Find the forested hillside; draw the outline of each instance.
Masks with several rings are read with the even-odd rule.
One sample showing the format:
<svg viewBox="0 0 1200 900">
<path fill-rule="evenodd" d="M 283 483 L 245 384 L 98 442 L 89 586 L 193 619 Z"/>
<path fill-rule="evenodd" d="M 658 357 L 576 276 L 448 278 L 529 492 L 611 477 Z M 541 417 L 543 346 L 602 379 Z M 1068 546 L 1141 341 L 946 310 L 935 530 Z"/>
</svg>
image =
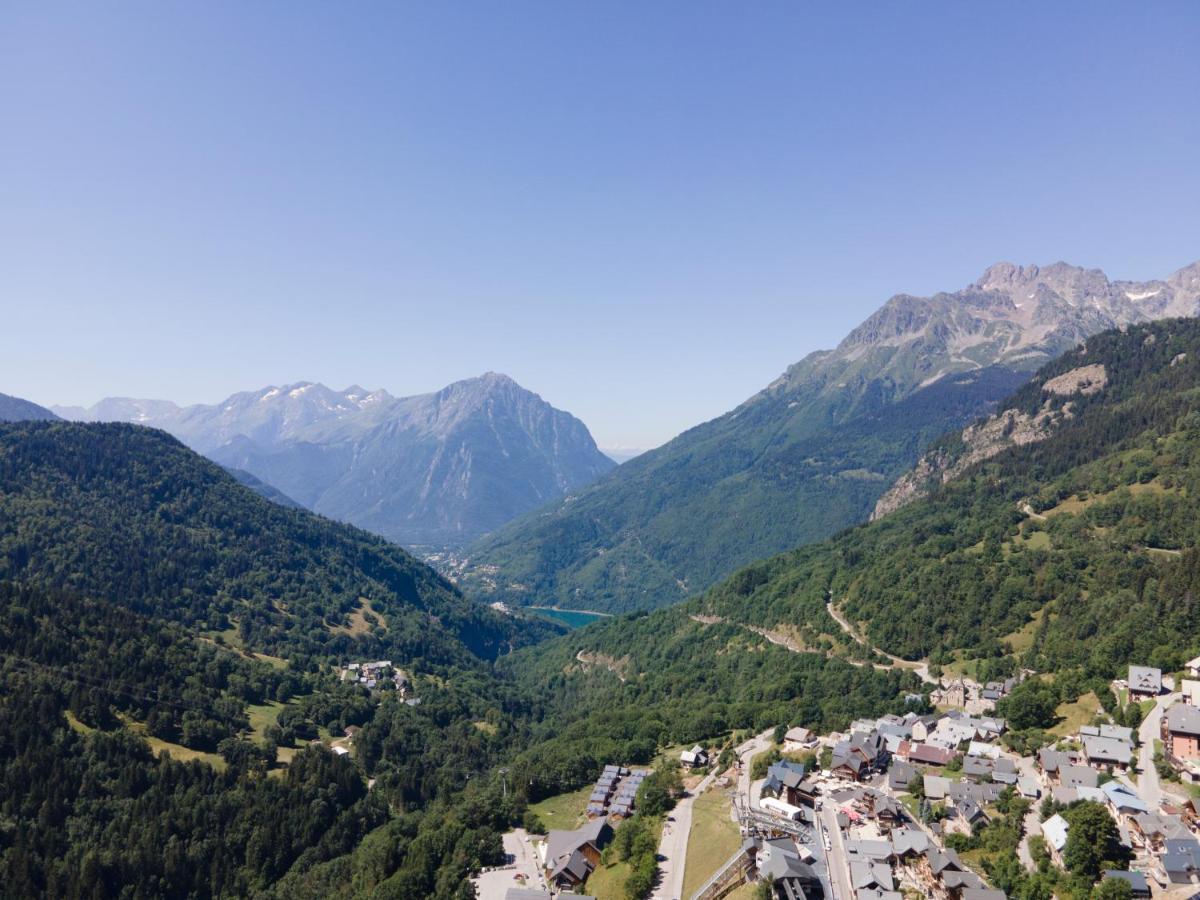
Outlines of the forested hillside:
<svg viewBox="0 0 1200 900">
<path fill-rule="evenodd" d="M 1044 368 L 1004 406 L 1060 421 L 1052 435 L 1042 442 L 1010 449 L 972 468 L 929 498 L 831 540 L 751 565 L 672 615 L 661 613 L 629 625 L 622 639 L 638 648 L 673 622 L 681 629 L 697 628 L 692 616 L 770 629 L 798 645 L 849 656 L 864 655 L 826 611 L 831 601 L 877 648 L 914 660 L 928 658 L 935 666 L 979 658 L 997 673 L 1024 664 L 1043 672 L 1073 670 L 1107 679 L 1132 660 L 1174 669 L 1200 647 L 1200 525 L 1194 499 L 1200 489 L 1200 324 L 1192 320 L 1172 320 L 1100 334 Z M 1106 383 L 1101 390 L 1051 393 L 1042 387 L 1052 379 L 1097 364 L 1105 369 Z M 582 648 L 606 646 L 605 631 L 591 629 L 573 637 Z M 668 664 L 679 670 L 698 669 L 702 661 L 682 654 Z"/>
<path fill-rule="evenodd" d="M 325 833 L 326 847 L 355 839 L 382 811 L 365 802 L 365 787 L 353 767 L 325 752 L 300 753 L 284 779 L 255 777 L 267 767 L 263 753 L 237 736 L 246 726 L 246 705 L 289 699 L 312 688 L 309 677 L 253 661 L 111 603 L 87 600 L 70 593 L 0 584 L 0 806 L 6 826 L 0 830 L 0 872 L 6 896 L 118 896 L 120 885 L 140 885 L 146 894 L 168 896 L 246 893 L 269 882 L 274 867 L 288 867 L 306 847 L 318 853 L 316 836 Z M 156 759 L 141 735 L 194 748 L 199 756 L 221 750 L 230 764 L 219 772 L 209 766 Z"/>
<path fill-rule="evenodd" d="M 6 896 L 101 897 L 136 896 L 305 896 L 456 897 L 471 869 L 499 859 L 499 831 L 521 815 L 517 799 L 502 802 L 491 768 L 523 742 L 530 707 L 480 667 L 441 666 L 435 678 L 413 671 L 422 704 L 406 705 L 393 692 L 380 699 L 338 681 L 326 669 L 303 674 L 277 660 L 261 661 L 108 601 L 92 601 L 67 592 L 0 583 L 0 875 Z M 326 744 L 348 725 L 364 725 L 353 757 L 335 757 Z M 277 722 L 263 733 L 250 729 L 250 717 L 283 703 Z M 327 736 L 325 746 L 308 745 L 321 732 Z"/>
<path fill-rule="evenodd" d="M 319 896 L 378 888 L 382 897 L 454 897 L 469 870 L 497 857 L 497 830 L 514 818 L 513 803 L 459 807 L 464 790 L 489 791 L 488 769 L 525 736 L 530 704 L 491 676 L 486 658 L 554 631 L 550 625 L 499 615 L 468 600 L 402 550 L 363 532 L 267 501 L 163 433 L 133 426 L 25 423 L 0 426 L 0 806 L 0 878 L 15 896 L 299 896 L 305 878 L 353 852 L 359 871 Z M 409 674 L 420 705 L 340 682 L 334 668 L 349 660 L 391 658 Z M 354 761 L 330 754 L 328 744 L 350 725 L 366 726 Z"/>
<path fill-rule="evenodd" d="M 550 626 L 515 622 L 463 597 L 427 567 L 394 545 L 354 528 L 269 502 L 165 433 L 127 424 L 15 423 L 0 426 L 0 578 L 73 590 L 217 634 L 233 629 L 241 643 L 258 651 L 286 655 L 301 662 L 306 655 L 357 652 L 439 662 L 465 662 L 473 654 L 489 658 Z"/>
<path fill-rule="evenodd" d="M 1110 280 L 1101 272 L 1058 263 L 1043 267 L 1000 263 L 962 290 L 925 297 L 897 294 L 849 334 L 834 350 L 813 352 L 740 406 L 625 464 L 591 486 L 509 524 L 470 547 L 456 574 L 474 593 L 522 604 L 550 604 L 612 612 L 653 608 L 677 602 L 709 587 L 741 565 L 824 538 L 866 519 L 878 499 L 933 438 L 990 411 L 1041 366 L 1089 336 L 1111 328 L 1174 315 L 1194 315 L 1200 307 L 1200 262 L 1180 270 L 1168 279 L 1137 284 Z"/>
<path fill-rule="evenodd" d="M 500 860 L 499 832 L 519 822 L 529 801 L 588 783 L 603 763 L 650 763 L 662 746 L 788 719 L 829 726 L 851 716 L 896 709 L 915 678 L 791 653 L 744 629 L 695 627 L 629 651 L 622 649 L 624 629 L 641 625 L 635 618 L 610 622 L 608 657 L 582 663 L 573 640 L 514 654 L 497 673 L 485 657 L 547 633 L 549 626 L 496 614 L 467 600 L 402 551 L 354 529 L 269 503 L 163 433 L 134 426 L 28 423 L 0 429 L 0 815 L 0 877 L 16 895 L 93 896 L 463 897 L 469 871 Z M 335 667 L 348 660 L 383 656 L 406 668 L 420 703 L 339 681 Z M 349 757 L 334 757 L 327 745 L 349 726 L 360 726 Z M 708 653 L 720 661 L 684 672 L 672 661 Z"/>
<path fill-rule="evenodd" d="M 1045 439 L 982 461 L 925 499 L 826 541 L 743 568 L 709 592 L 665 611 L 630 613 L 491 659 L 500 649 L 544 636 L 539 626 L 477 607 L 401 551 L 353 529 L 269 503 L 164 434 L 134 427 L 31 423 L 0 428 L 0 704 L 1 876 L 27 894 L 110 896 L 131 885 L 144 894 L 305 897 L 464 897 L 470 869 L 500 861 L 499 833 L 520 821 L 529 802 L 586 784 L 606 762 L 649 763 L 662 747 L 785 723 L 839 729 L 854 717 L 925 706 L 917 674 L 852 641 L 826 610 L 830 600 L 876 647 L 911 659 L 999 674 L 1023 665 L 1054 674 L 1058 693 L 1081 693 L 1135 660 L 1173 668 L 1200 649 L 1200 529 L 1191 506 L 1200 476 L 1200 322 L 1173 320 L 1103 334 L 1045 367 L 1004 405 L 1053 423 Z M 419 706 L 338 681 L 333 668 L 347 659 L 384 654 L 411 670 Z M 350 758 L 337 758 L 309 740 L 337 736 L 349 725 L 361 726 Z M 1071 378 L 1083 367 L 1103 367 L 1104 381 Z"/>
<path fill-rule="evenodd" d="M 866 516 L 883 489 L 913 462 L 921 449 L 937 436 L 990 408 L 1028 376 L 998 366 L 934 384 L 898 402 L 874 404 L 869 412 L 812 433 L 791 435 L 785 423 L 792 415 L 787 396 L 764 397 L 731 415 L 688 431 L 665 448 L 639 456 L 558 507 L 531 513 L 490 535 L 469 552 L 470 562 L 461 574 L 468 590 L 518 603 L 560 604 L 566 607 L 614 611 L 655 608 L 677 602 L 713 583 L 736 567 L 783 549 L 823 538 Z"/>
</svg>

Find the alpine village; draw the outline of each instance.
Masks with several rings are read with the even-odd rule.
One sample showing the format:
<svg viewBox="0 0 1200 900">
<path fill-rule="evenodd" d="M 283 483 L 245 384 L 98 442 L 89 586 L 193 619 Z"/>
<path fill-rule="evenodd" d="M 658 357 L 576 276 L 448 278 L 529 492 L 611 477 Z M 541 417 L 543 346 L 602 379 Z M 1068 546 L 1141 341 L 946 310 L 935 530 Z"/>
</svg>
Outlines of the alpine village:
<svg viewBox="0 0 1200 900">
<path fill-rule="evenodd" d="M 1200 8 L 1195 3 L 1018 5 L 324 4 L 23 5 L 0 12 L 5 138 L 0 145 L 0 461 L 0 898 L 75 900 L 1100 900 L 1200 898 L 1200 260 Z"/>
</svg>

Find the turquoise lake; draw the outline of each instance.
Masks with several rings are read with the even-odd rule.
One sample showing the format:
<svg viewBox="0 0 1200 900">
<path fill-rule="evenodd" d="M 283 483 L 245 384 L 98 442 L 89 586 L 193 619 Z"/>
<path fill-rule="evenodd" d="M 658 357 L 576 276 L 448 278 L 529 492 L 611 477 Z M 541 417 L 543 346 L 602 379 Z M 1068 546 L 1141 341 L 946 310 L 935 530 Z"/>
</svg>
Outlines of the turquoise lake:
<svg viewBox="0 0 1200 900">
<path fill-rule="evenodd" d="M 573 629 L 586 625 L 606 617 L 604 614 L 577 610 L 555 609 L 547 607 L 528 607 L 546 617 L 559 621 Z"/>
</svg>

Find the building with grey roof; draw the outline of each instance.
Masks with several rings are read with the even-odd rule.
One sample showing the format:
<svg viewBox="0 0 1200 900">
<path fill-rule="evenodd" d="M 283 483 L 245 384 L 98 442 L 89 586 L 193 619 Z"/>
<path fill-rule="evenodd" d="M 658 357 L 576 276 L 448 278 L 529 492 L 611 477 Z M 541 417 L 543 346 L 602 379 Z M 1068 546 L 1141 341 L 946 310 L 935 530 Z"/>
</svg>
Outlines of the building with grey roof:
<svg viewBox="0 0 1200 900">
<path fill-rule="evenodd" d="M 1159 862 L 1167 879 L 1171 884 L 1194 884 L 1200 882 L 1200 845 L 1194 837 L 1167 839 L 1164 843 L 1164 849 Z"/>
<path fill-rule="evenodd" d="M 892 852 L 897 859 L 926 853 L 930 846 L 930 839 L 925 832 L 917 828 L 906 828 L 894 829 L 891 834 Z"/>
<path fill-rule="evenodd" d="M 942 873 L 941 880 L 947 889 L 960 892 L 971 889 L 981 889 L 985 887 L 984 881 L 976 874 L 967 870 L 949 870 Z"/>
<path fill-rule="evenodd" d="M 1180 817 L 1156 811 L 1148 811 L 1135 814 L 1129 818 L 1130 831 L 1135 843 L 1153 849 L 1161 849 L 1167 839 L 1189 838 L 1192 834 Z"/>
<path fill-rule="evenodd" d="M 1066 844 L 1069 824 L 1061 815 L 1056 814 L 1041 824 L 1042 835 L 1053 852 L 1061 853 Z"/>
<path fill-rule="evenodd" d="M 951 782 L 947 777 L 930 775 L 926 774 L 923 779 L 923 786 L 926 797 L 932 800 L 940 800 L 947 796 Z"/>
<path fill-rule="evenodd" d="M 1162 691 L 1162 673 L 1160 669 L 1154 667 L 1129 665 L 1127 685 L 1130 696 L 1157 697 Z"/>
<path fill-rule="evenodd" d="M 1133 751 L 1132 746 L 1127 742 L 1114 738 L 1108 738 L 1099 736 L 1085 735 L 1082 739 L 1084 757 L 1089 765 L 1095 767 L 1112 767 L 1123 770 L 1128 767 Z"/>
<path fill-rule="evenodd" d="M 1099 773 L 1094 769 L 1085 766 L 1075 765 L 1070 765 L 1059 770 L 1059 782 L 1064 786 L 1077 788 L 1081 787 L 1096 788 L 1099 783 Z"/>
<path fill-rule="evenodd" d="M 1096 736 L 1120 740 L 1132 745 L 1134 741 L 1133 729 L 1128 727 L 1109 724 L 1102 724 L 1098 725 L 1085 725 L 1081 727 L 1079 732 L 1081 736 Z"/>
<path fill-rule="evenodd" d="M 755 851 L 755 864 L 761 880 L 773 880 L 777 895 L 786 900 L 805 900 L 812 896 L 820 896 L 816 892 L 822 890 L 820 880 L 812 866 L 805 862 L 795 843 L 789 837 L 759 841 Z"/>
<path fill-rule="evenodd" d="M 1145 801 L 1131 789 L 1122 783 L 1114 780 L 1102 785 L 1100 789 L 1106 798 L 1108 805 L 1117 813 L 1121 815 L 1134 815 L 1148 812 L 1149 808 Z"/>
<path fill-rule="evenodd" d="M 512 887 L 507 890 L 503 900 L 553 900 L 553 895 L 547 891 L 525 888 Z"/>
<path fill-rule="evenodd" d="M 1200 709 L 1191 705 L 1179 703 L 1172 706 L 1163 718 L 1161 726 L 1161 734 L 1167 759 L 1178 768 L 1193 767 L 1200 763 Z M 1195 769 L 1191 768 L 1193 779 Z"/>
<path fill-rule="evenodd" d="M 1080 799 L 1076 788 L 1059 785 L 1055 785 L 1051 790 L 1051 796 L 1055 803 L 1062 805 L 1069 805 Z"/>
<path fill-rule="evenodd" d="M 1103 873 L 1102 881 L 1119 880 L 1130 884 L 1132 898 L 1148 898 L 1152 896 L 1150 887 L 1145 875 L 1140 872 L 1128 870 L 1107 870 Z"/>
<path fill-rule="evenodd" d="M 887 861 L 893 853 L 893 844 L 886 840 L 846 840 L 845 845 L 847 856 L 851 859 L 861 859 L 869 861 Z"/>
<path fill-rule="evenodd" d="M 956 851 L 952 849 L 932 848 L 927 855 L 927 860 L 934 875 L 941 877 L 945 871 L 962 871 L 964 866 Z"/>
<path fill-rule="evenodd" d="M 995 803 L 1003 792 L 1005 786 L 994 783 L 975 783 L 963 781 L 964 782 L 950 782 L 947 793 L 952 801 L 958 802 L 964 799 L 970 799 L 980 805 Z"/>
<path fill-rule="evenodd" d="M 892 761 L 888 771 L 888 783 L 890 788 L 895 791 L 907 791 L 909 785 L 918 774 L 918 770 L 913 766 L 902 760 L 897 759 Z"/>
<path fill-rule="evenodd" d="M 1176 703 L 1168 709 L 1165 717 L 1167 729 L 1181 733 L 1195 735 L 1200 735 L 1200 708 L 1182 703 Z"/>
<path fill-rule="evenodd" d="M 605 819 L 596 819 L 572 831 L 550 830 L 544 845 L 544 866 L 548 882 L 561 887 L 572 887 L 583 882 L 599 862 L 600 853 L 612 838 L 613 830 Z"/>
<path fill-rule="evenodd" d="M 993 780 L 1011 784 L 1015 784 L 1017 776 L 1015 763 L 1010 758 L 995 758 L 967 755 L 963 760 L 963 775 L 974 780 Z"/>
<path fill-rule="evenodd" d="M 1080 755 L 1074 751 L 1061 751 L 1051 748 L 1042 748 L 1038 753 L 1038 764 L 1042 771 L 1050 777 L 1058 777 L 1062 768 L 1076 764 L 1080 761 Z"/>
<path fill-rule="evenodd" d="M 851 859 L 849 863 L 851 886 L 856 890 L 873 888 L 888 891 L 894 890 L 895 886 L 890 865 L 882 862 L 872 862 L 867 860 Z"/>
<path fill-rule="evenodd" d="M 785 797 L 792 794 L 798 790 L 805 779 L 806 769 L 804 764 L 788 760 L 782 760 L 773 764 L 768 768 L 767 775 L 760 792 L 761 796 Z"/>
</svg>

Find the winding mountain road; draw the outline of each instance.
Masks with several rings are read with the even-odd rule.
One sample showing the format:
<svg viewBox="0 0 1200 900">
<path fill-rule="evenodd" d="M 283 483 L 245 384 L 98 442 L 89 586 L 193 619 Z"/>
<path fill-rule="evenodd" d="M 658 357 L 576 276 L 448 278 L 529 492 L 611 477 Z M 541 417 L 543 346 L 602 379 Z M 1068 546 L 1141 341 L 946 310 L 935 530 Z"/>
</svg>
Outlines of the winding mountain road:
<svg viewBox="0 0 1200 900">
<path fill-rule="evenodd" d="M 756 634 L 773 644 L 784 648 L 793 653 L 816 654 L 839 660 L 856 667 L 863 667 L 869 664 L 861 660 L 849 659 L 832 652 L 803 647 L 782 633 L 746 623 L 732 622 L 721 616 L 705 615 L 690 615 L 691 620 L 707 625 L 728 623 L 736 625 Z M 870 663 L 871 667 L 878 671 L 884 672 L 900 668 L 912 671 L 925 682 L 936 686 L 939 682 L 929 676 L 927 663 L 907 661 L 881 651 L 875 651 L 893 661 L 894 665 L 887 665 L 879 663 Z M 847 622 L 830 608 L 831 615 L 856 642 L 869 649 L 873 649 L 854 633 Z"/>
<path fill-rule="evenodd" d="M 861 646 L 890 660 L 894 667 L 901 668 L 912 671 L 924 682 L 935 686 L 940 683 L 930 675 L 928 661 L 914 661 L 906 660 L 894 655 L 872 645 L 859 635 L 852 625 L 835 606 L 832 599 L 826 602 L 826 609 L 830 616 L 852 640 Z M 892 668 L 879 664 L 873 664 L 876 669 L 885 670 Z"/>
</svg>

